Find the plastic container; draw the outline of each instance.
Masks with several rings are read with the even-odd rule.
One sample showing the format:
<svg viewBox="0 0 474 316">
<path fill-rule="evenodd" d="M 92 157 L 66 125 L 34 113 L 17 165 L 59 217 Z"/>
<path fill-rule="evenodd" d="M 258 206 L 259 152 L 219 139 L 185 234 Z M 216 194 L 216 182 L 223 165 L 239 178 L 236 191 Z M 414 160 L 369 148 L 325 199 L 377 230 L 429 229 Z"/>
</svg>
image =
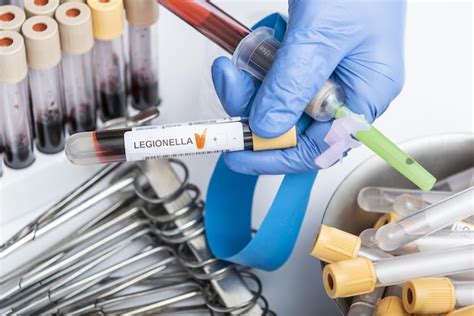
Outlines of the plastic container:
<svg viewBox="0 0 474 316">
<path fill-rule="evenodd" d="M 363 163 L 349 174 L 334 193 L 326 209 L 323 219 L 323 224 L 341 229 L 358 236 L 363 230 L 373 227 L 380 214 L 364 212 L 357 204 L 357 197 L 360 190 L 365 187 L 370 186 L 397 187 L 411 189 L 415 189 L 414 185 L 407 180 L 398 176 L 396 171 L 392 169 L 377 157 L 372 157 Z M 467 133 L 458 133 L 432 136 L 414 140 L 401 145 L 404 150 L 434 174 L 439 180 L 470 168 L 474 166 L 474 153 L 472 149 L 474 145 L 474 135 Z M 347 315 L 352 298 L 336 299 L 335 302 L 343 313 Z M 450 163 L 446 163 L 449 159 Z"/>
</svg>

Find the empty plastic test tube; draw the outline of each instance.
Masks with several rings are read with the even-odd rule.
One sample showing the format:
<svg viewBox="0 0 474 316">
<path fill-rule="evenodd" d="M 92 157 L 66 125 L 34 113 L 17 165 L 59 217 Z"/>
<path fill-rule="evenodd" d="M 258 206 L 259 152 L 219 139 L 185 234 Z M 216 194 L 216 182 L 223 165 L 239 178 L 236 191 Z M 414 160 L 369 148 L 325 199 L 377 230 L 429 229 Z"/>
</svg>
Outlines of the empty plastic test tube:
<svg viewBox="0 0 474 316">
<path fill-rule="evenodd" d="M 28 94 L 28 68 L 23 37 L 19 33 L 12 31 L 0 31 L 0 70 L 0 108 L 0 115 L 2 118 L 2 131 L 4 146 L 4 161 L 7 166 L 14 169 L 21 169 L 30 166 L 35 160 L 33 145 L 33 133 L 30 122 L 30 110 Z"/>
<path fill-rule="evenodd" d="M 34 123 L 36 134 L 36 145 L 39 151 L 48 154 L 53 154 L 59 152 L 64 149 L 65 134 L 64 130 L 62 86 L 60 80 L 60 68 L 61 52 L 58 25 L 52 18 L 45 16 L 35 16 L 26 20 L 21 29 L 25 39 L 27 54 L 27 58 L 30 70 L 29 75 Z"/>
<path fill-rule="evenodd" d="M 455 174 L 439 181 L 435 184 L 434 189 L 439 190 L 443 190 L 457 192 L 467 188 L 474 185 L 474 167 L 471 168 Z"/>
<path fill-rule="evenodd" d="M 110 0 L 106 1 L 98 0 L 88 0 L 88 4 L 91 9 L 92 15 L 94 36 L 96 40 L 93 51 L 95 80 L 97 87 L 97 91 L 100 111 L 102 121 L 107 121 L 116 118 L 128 116 L 127 109 L 127 101 L 126 84 L 125 67 L 124 46 L 123 41 L 124 21 L 123 4 L 122 0 Z"/>
<path fill-rule="evenodd" d="M 233 60 L 237 67 L 246 71 L 258 79 L 262 81 L 271 66 L 277 51 L 281 44 L 274 37 L 274 33 L 272 29 L 264 27 L 259 28 L 252 32 L 247 28 L 223 11 L 203 0 L 186 1 L 176 0 L 159 0 L 159 2 L 175 14 L 191 25 L 208 38 L 225 49 L 233 55 Z M 344 94 L 340 86 L 330 79 L 313 99 L 306 109 L 306 114 L 319 121 L 328 121 L 333 118 L 337 119 L 351 117 L 364 127 L 352 135 L 367 146 L 404 176 L 414 183 L 424 191 L 429 191 L 433 186 L 436 180 L 433 176 L 420 165 L 363 118 L 350 111 L 344 104 Z"/>
<path fill-rule="evenodd" d="M 446 199 L 432 205 L 398 221 L 384 226 L 379 229 L 375 235 L 375 242 L 378 247 L 385 251 L 392 251 L 401 247 L 413 241 L 422 237 L 433 233 L 447 226 L 453 225 L 457 222 L 470 216 L 474 213 L 473 203 L 474 201 L 474 186 L 451 196 Z"/>
<path fill-rule="evenodd" d="M 424 252 L 388 258 L 372 261 L 365 257 L 360 257 L 353 259 L 341 261 L 326 265 L 323 271 L 323 280 L 325 289 L 328 295 L 332 298 L 337 298 L 353 296 L 372 292 L 375 288 L 385 286 L 403 283 L 409 280 L 427 277 L 442 276 L 470 271 L 474 269 L 474 245 L 451 248 L 440 251 Z"/>
<path fill-rule="evenodd" d="M 85 3 L 69 2 L 61 5 L 56 11 L 55 15 L 58 22 L 61 41 L 61 47 L 63 54 L 61 65 L 65 98 L 66 110 L 66 119 L 69 133 L 72 134 L 79 132 L 92 131 L 96 129 L 96 111 L 97 107 L 96 103 L 93 72 L 92 55 L 92 50 L 94 43 L 91 14 L 89 7 Z"/>
<path fill-rule="evenodd" d="M 406 310 L 411 313 L 430 314 L 443 314 L 451 312 L 456 308 L 472 305 L 474 304 L 474 282 L 454 282 L 447 278 L 425 278 L 419 279 L 411 280 L 404 285 L 403 290 L 403 304 Z"/>
<path fill-rule="evenodd" d="M 159 6 L 156 0 L 125 0 L 126 17 L 128 22 L 130 59 L 131 83 L 130 89 L 132 106 L 138 110 L 144 110 L 152 106 L 156 106 L 160 103 L 158 79 L 158 60 L 157 56 L 158 48 L 158 23 L 158 10 Z"/>
<path fill-rule="evenodd" d="M 78 133 L 69 138 L 66 148 L 66 154 L 71 162 L 82 165 L 87 164 L 108 163 L 126 161 L 133 161 L 205 154 L 234 151 L 249 150 L 256 151 L 287 148 L 296 146 L 296 129 L 293 128 L 282 136 L 272 139 L 264 139 L 259 137 L 251 132 L 246 120 L 239 118 L 228 118 L 219 120 L 192 122 L 178 124 L 129 128 L 82 133 Z"/>
<path fill-rule="evenodd" d="M 24 0 L 24 8 L 27 18 L 34 16 L 47 16 L 53 18 L 56 10 L 60 4 L 60 0 Z"/>
<path fill-rule="evenodd" d="M 358 195 L 357 200 L 359 207 L 365 211 L 369 212 L 384 213 L 393 211 L 394 202 L 400 195 L 410 195 L 421 199 L 431 204 L 432 203 L 437 202 L 453 194 L 452 192 L 434 191 L 427 192 L 416 190 L 394 188 L 378 187 L 366 187 L 361 189 Z"/>
<path fill-rule="evenodd" d="M 361 256 L 367 257 L 372 260 L 377 260 L 383 258 L 388 258 L 393 256 L 380 250 L 366 247 L 361 244 L 361 239 L 360 237 L 329 226 L 321 225 L 319 233 L 314 242 L 311 255 L 326 263 L 331 263 L 354 258 Z"/>
<path fill-rule="evenodd" d="M 383 295 L 384 291 L 384 287 L 380 287 L 375 289 L 372 293 L 364 294 L 357 296 L 353 298 L 347 315 L 350 316 L 373 316 L 376 309 L 377 302 L 380 300 Z"/>
<path fill-rule="evenodd" d="M 20 31 L 22 25 L 26 19 L 24 11 L 19 7 L 15 5 L 2 5 L 0 8 L 0 30 Z"/>
<path fill-rule="evenodd" d="M 410 253 L 428 251 L 446 249 L 459 246 L 468 245 L 474 245 L 474 231 L 462 231 L 440 230 L 440 231 L 416 240 L 395 250 L 389 253 L 396 255 L 406 254 Z"/>
</svg>

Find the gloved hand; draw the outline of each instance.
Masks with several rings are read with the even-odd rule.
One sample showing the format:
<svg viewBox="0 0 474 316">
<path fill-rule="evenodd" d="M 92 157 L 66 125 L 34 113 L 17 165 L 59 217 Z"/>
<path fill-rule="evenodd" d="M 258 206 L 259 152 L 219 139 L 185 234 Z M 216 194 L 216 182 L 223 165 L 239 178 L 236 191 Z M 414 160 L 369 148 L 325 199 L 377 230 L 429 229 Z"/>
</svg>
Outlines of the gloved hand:
<svg viewBox="0 0 474 316">
<path fill-rule="evenodd" d="M 259 136 L 267 138 L 279 136 L 296 124 L 308 104 L 330 76 L 343 87 L 346 97 L 346 104 L 353 112 L 365 115 L 367 120 L 372 121 L 384 112 L 390 103 L 400 93 L 404 80 L 404 32 L 406 5 L 404 0 L 369 1 L 322 0 L 289 0 L 289 19 L 287 32 L 270 70 L 260 87 L 248 74 L 236 68 L 229 59 L 223 57 L 216 59 L 212 67 L 213 80 L 218 96 L 228 114 L 234 116 L 242 116 L 253 97 L 249 116 L 251 129 Z M 298 147 L 289 149 L 261 152 L 244 151 L 226 154 L 225 159 L 228 167 L 237 172 L 252 174 L 286 174 L 316 170 L 315 158 L 328 148 L 323 140 L 329 129 L 331 123 L 314 122 L 305 131 L 298 136 Z"/>
</svg>

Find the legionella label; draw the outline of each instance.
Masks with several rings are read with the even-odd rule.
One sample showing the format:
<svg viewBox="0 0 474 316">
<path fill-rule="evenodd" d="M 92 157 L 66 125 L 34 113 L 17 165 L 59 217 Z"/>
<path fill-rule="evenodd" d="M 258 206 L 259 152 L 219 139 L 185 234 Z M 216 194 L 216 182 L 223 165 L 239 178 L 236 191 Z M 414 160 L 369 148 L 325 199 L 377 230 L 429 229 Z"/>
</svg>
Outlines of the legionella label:
<svg viewBox="0 0 474 316">
<path fill-rule="evenodd" d="M 187 123 L 171 125 L 151 126 L 140 127 L 125 133 L 124 137 L 126 160 L 131 161 L 177 157 L 194 155 L 244 150 L 243 127 L 242 123 L 232 119 L 224 119 L 226 120 Z"/>
</svg>

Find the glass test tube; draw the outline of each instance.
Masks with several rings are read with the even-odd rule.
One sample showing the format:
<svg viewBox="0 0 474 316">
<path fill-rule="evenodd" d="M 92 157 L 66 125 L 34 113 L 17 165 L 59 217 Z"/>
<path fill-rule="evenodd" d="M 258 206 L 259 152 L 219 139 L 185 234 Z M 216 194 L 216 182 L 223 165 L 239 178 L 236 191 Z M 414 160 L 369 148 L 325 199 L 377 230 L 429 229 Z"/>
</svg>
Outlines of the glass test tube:
<svg viewBox="0 0 474 316">
<path fill-rule="evenodd" d="M 60 3 L 60 0 L 24 0 L 24 8 L 27 18 L 39 15 L 54 18 L 54 14 Z"/>
<path fill-rule="evenodd" d="M 96 130 L 96 102 L 94 84 L 92 57 L 92 50 L 94 43 L 92 27 L 91 13 L 89 8 L 86 4 L 74 2 L 69 2 L 61 5 L 56 11 L 55 15 L 58 22 L 61 41 L 61 47 L 63 54 L 61 65 L 66 108 L 66 115 L 69 134 L 80 132 Z"/>
<path fill-rule="evenodd" d="M 403 283 L 409 280 L 426 277 L 441 276 L 469 271 L 474 269 L 474 245 L 470 245 L 433 252 L 424 252 L 383 259 L 371 262 L 368 258 L 362 257 L 338 262 L 326 265 L 323 271 L 323 278 L 324 286 L 329 297 L 334 298 L 347 297 L 371 292 L 377 287 L 385 286 Z"/>
<path fill-rule="evenodd" d="M 446 198 L 452 194 L 452 192 L 437 191 L 423 192 L 425 191 L 406 189 L 391 188 L 379 187 L 365 187 L 358 193 L 357 201 L 360 208 L 368 212 L 385 213 L 393 211 L 394 201 L 400 196 L 406 194 L 417 197 L 431 204 Z"/>
<path fill-rule="evenodd" d="M 454 282 L 447 278 L 425 278 L 421 279 L 411 280 L 403 286 L 403 303 L 407 311 L 411 313 L 430 314 L 444 314 L 452 311 L 457 307 L 469 306 L 474 304 L 474 282 Z"/>
<path fill-rule="evenodd" d="M 380 249 L 387 251 L 392 251 L 401 247 L 417 239 L 435 232 L 455 223 L 470 216 L 474 213 L 473 205 L 474 197 L 474 187 L 471 187 L 417 212 L 396 222 L 384 226 L 379 229 L 375 236 L 375 242 Z"/>
<path fill-rule="evenodd" d="M 152 106 L 156 106 L 160 103 L 158 79 L 158 41 L 158 3 L 154 0 L 125 0 L 125 5 L 127 20 L 129 24 L 129 41 L 130 57 L 131 87 L 130 89 L 132 105 L 136 110 L 144 110 Z"/>
<path fill-rule="evenodd" d="M 435 184 L 434 189 L 439 190 L 451 191 L 456 192 L 460 191 L 474 185 L 474 166 L 468 169 L 455 174 L 439 181 Z"/>
<path fill-rule="evenodd" d="M 262 80 L 271 66 L 277 51 L 281 44 L 274 37 L 273 30 L 263 27 L 249 33 L 249 30 L 226 13 L 203 0 L 186 1 L 174 0 L 159 0 L 159 2 L 179 17 L 195 28 L 209 39 L 222 47 L 233 55 L 233 60 L 237 67 L 246 71 L 258 79 Z M 364 120 L 368 129 L 354 133 L 353 136 L 363 143 L 388 163 L 400 173 L 425 191 L 429 191 L 433 186 L 436 180 L 432 175 L 374 127 Z M 319 121 L 327 121 L 333 118 L 342 118 L 348 116 L 359 117 L 344 106 L 344 94 L 340 86 L 330 79 L 309 104 L 305 112 L 313 118 Z M 233 31 L 234 35 L 230 36 Z"/>
<path fill-rule="evenodd" d="M 97 87 L 98 98 L 102 121 L 107 121 L 111 119 L 128 116 L 127 109 L 127 100 L 124 49 L 122 34 L 124 29 L 123 4 L 122 0 L 111 0 L 107 1 L 97 0 L 87 0 L 92 13 L 93 30 L 96 41 L 93 51 L 95 80 Z"/>
<path fill-rule="evenodd" d="M 232 55 L 239 44 L 245 37 L 251 33 L 251 30 L 208 1 L 202 0 L 189 0 L 185 1 L 179 0 L 158 0 L 158 2 L 205 36 Z"/>
<path fill-rule="evenodd" d="M 27 54 L 27 58 L 30 69 L 29 76 L 32 100 L 34 123 L 36 134 L 36 145 L 39 151 L 48 154 L 53 154 L 59 152 L 64 149 L 65 137 L 63 115 L 63 100 L 62 89 L 60 81 L 60 68 L 61 52 L 58 27 L 57 23 L 52 18 L 45 16 L 35 16 L 26 20 L 22 28 L 22 32 L 25 38 Z"/>
<path fill-rule="evenodd" d="M 275 139 L 263 139 L 253 134 L 246 123 L 240 118 L 229 118 L 221 120 L 203 121 L 168 125 L 118 129 L 75 134 L 69 138 L 66 148 L 66 154 L 70 161 L 76 164 L 91 164 L 156 159 L 231 151 L 248 150 L 258 151 L 263 150 L 294 147 L 296 143 L 296 132 L 294 128 L 285 134 Z"/>
<path fill-rule="evenodd" d="M 23 38 L 19 33 L 12 31 L 0 31 L 0 68 L 3 70 L 0 73 L 0 115 L 2 118 L 2 131 L 4 146 L 4 161 L 6 165 L 14 169 L 20 169 L 28 167 L 34 162 L 35 158 L 33 150 L 33 134 L 30 123 L 30 110 L 28 94 L 28 81 L 27 74 L 28 70 L 24 42 Z"/>
</svg>

